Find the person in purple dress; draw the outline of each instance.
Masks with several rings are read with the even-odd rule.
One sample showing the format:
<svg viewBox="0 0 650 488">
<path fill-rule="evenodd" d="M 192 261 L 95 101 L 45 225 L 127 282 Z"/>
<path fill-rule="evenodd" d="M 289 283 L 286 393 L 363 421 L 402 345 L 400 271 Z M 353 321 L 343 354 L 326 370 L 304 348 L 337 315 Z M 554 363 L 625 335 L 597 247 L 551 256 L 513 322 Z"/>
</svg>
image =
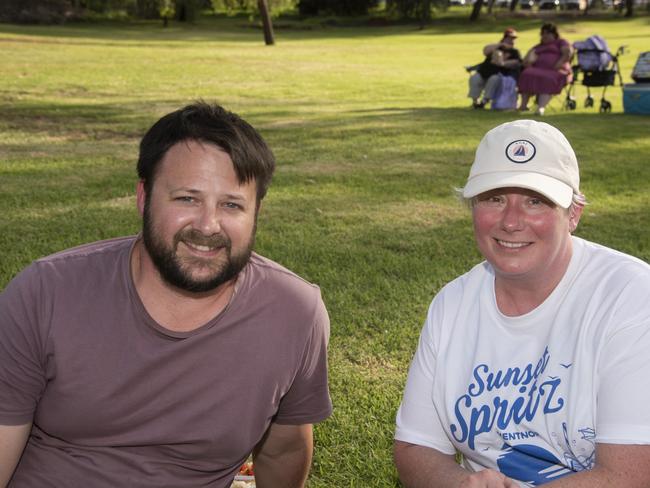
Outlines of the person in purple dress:
<svg viewBox="0 0 650 488">
<path fill-rule="evenodd" d="M 556 26 L 551 23 L 545 23 L 541 29 L 541 42 L 529 50 L 524 59 L 524 68 L 518 80 L 518 87 L 521 94 L 521 103 L 518 110 L 524 111 L 528 110 L 528 102 L 532 96 L 537 96 L 537 115 L 543 115 L 545 108 L 554 94 L 559 94 L 563 88 L 570 80 L 572 73 L 570 62 L 572 52 L 570 44 L 560 37 Z"/>
</svg>

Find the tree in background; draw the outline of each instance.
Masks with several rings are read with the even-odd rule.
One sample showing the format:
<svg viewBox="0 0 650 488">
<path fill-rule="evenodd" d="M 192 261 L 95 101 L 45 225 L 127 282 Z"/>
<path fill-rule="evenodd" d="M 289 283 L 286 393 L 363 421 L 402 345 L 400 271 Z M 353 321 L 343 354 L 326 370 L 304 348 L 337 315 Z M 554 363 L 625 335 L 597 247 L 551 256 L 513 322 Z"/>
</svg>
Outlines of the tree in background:
<svg viewBox="0 0 650 488">
<path fill-rule="evenodd" d="M 472 10 L 470 16 L 470 21 L 474 21 L 478 20 L 483 3 L 483 0 L 476 0 L 474 4 L 473 5 Z"/>
<path fill-rule="evenodd" d="M 40 23 L 49 24 L 62 23 L 73 15 L 74 11 L 72 3 L 67 0 L 3 0 L 0 12 L 0 21 L 6 22 L 27 23 Z"/>
<path fill-rule="evenodd" d="M 156 19 L 160 17 L 160 11 L 162 7 L 160 0 L 135 0 L 135 16 L 141 19 Z"/>
<path fill-rule="evenodd" d="M 272 23 L 268 5 L 266 0 L 258 0 L 258 6 L 260 14 L 262 19 L 264 35 L 265 43 L 267 45 L 274 45 L 274 36 Z"/>
<path fill-rule="evenodd" d="M 402 18 L 419 20 L 421 24 L 431 19 L 431 9 L 433 5 L 440 4 L 439 0 L 387 0 L 386 8 L 390 13 L 394 13 Z"/>
<path fill-rule="evenodd" d="M 174 17 L 175 13 L 173 0 L 161 0 L 161 6 L 160 4 L 159 14 L 163 21 L 163 27 L 167 27 L 170 19 Z"/>
<path fill-rule="evenodd" d="M 364 15 L 368 13 L 369 9 L 377 5 L 377 0 L 298 0 L 298 9 L 301 16 L 313 16 L 321 14 L 330 14 L 344 16 Z"/>
<path fill-rule="evenodd" d="M 195 21 L 198 13 L 198 4 L 197 0 L 175 0 L 174 5 L 176 16 L 176 20 L 182 22 L 191 22 Z"/>
</svg>

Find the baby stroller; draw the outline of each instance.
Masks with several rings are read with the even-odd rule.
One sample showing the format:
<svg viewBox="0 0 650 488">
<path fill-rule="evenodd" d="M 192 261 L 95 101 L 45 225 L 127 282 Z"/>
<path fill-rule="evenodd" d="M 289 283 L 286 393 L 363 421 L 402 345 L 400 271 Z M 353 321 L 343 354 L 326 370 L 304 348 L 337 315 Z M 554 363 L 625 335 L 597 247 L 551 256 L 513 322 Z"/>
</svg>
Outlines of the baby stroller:
<svg viewBox="0 0 650 488">
<path fill-rule="evenodd" d="M 587 87 L 587 97 L 583 106 L 588 108 L 594 106 L 594 101 L 590 89 L 594 87 L 604 87 L 601 96 L 599 112 L 611 112 L 611 103 L 605 99 L 605 93 L 608 86 L 613 86 L 618 78 L 619 86 L 623 86 L 618 60 L 619 56 L 624 53 L 624 46 L 619 47 L 614 55 L 610 52 L 606 42 L 601 36 L 593 35 L 586 40 L 573 43 L 578 64 L 572 66 L 573 72 L 573 78 L 568 88 L 565 104 L 566 109 L 573 110 L 577 107 L 573 92 L 575 83 L 581 78 L 582 85 Z"/>
</svg>

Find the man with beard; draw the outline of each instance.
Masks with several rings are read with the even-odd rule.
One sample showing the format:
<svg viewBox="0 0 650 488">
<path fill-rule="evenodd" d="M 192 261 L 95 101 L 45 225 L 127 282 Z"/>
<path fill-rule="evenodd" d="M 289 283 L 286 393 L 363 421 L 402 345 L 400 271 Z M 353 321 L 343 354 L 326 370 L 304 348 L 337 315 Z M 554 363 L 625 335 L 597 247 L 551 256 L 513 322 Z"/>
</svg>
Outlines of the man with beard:
<svg viewBox="0 0 650 488">
<path fill-rule="evenodd" d="M 303 487 L 312 457 L 312 424 L 328 417 L 331 412 L 325 357 L 330 323 L 318 289 L 265 257 L 252 253 L 258 212 L 275 167 L 273 155 L 258 133 L 242 119 L 216 105 L 199 102 L 164 116 L 147 132 L 141 143 L 138 165 L 137 206 L 143 218 L 142 234 L 84 245 L 37 260 L 17 276 L 0 295 L 0 486 L 25 487 L 228 487 L 239 468 L 252 451 L 258 487 Z"/>
</svg>

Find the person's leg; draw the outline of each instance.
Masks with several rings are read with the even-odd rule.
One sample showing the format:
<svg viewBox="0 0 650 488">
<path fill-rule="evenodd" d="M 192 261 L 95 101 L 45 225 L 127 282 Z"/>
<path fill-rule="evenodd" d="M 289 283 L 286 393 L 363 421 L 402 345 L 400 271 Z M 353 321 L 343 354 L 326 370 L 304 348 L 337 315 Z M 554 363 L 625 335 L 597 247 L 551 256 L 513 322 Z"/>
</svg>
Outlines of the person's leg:
<svg viewBox="0 0 650 488">
<path fill-rule="evenodd" d="M 469 91 L 468 96 L 472 99 L 474 108 L 478 108 L 479 104 L 479 99 L 483 90 L 485 86 L 485 81 L 480 74 L 477 72 L 472 74 L 469 78 Z"/>
<path fill-rule="evenodd" d="M 528 103 L 530 99 L 531 95 L 532 94 L 526 93 L 521 93 L 521 102 L 517 110 L 524 111 L 528 110 Z"/>
<path fill-rule="evenodd" d="M 497 74 L 496 74 L 489 77 L 485 85 L 484 93 L 482 103 L 485 104 L 494 99 L 500 87 L 501 83 L 501 77 Z"/>
<path fill-rule="evenodd" d="M 538 105 L 537 114 L 540 115 L 544 115 L 545 109 L 552 97 L 552 95 L 548 94 L 538 94 L 537 97 L 537 101 Z"/>
</svg>

